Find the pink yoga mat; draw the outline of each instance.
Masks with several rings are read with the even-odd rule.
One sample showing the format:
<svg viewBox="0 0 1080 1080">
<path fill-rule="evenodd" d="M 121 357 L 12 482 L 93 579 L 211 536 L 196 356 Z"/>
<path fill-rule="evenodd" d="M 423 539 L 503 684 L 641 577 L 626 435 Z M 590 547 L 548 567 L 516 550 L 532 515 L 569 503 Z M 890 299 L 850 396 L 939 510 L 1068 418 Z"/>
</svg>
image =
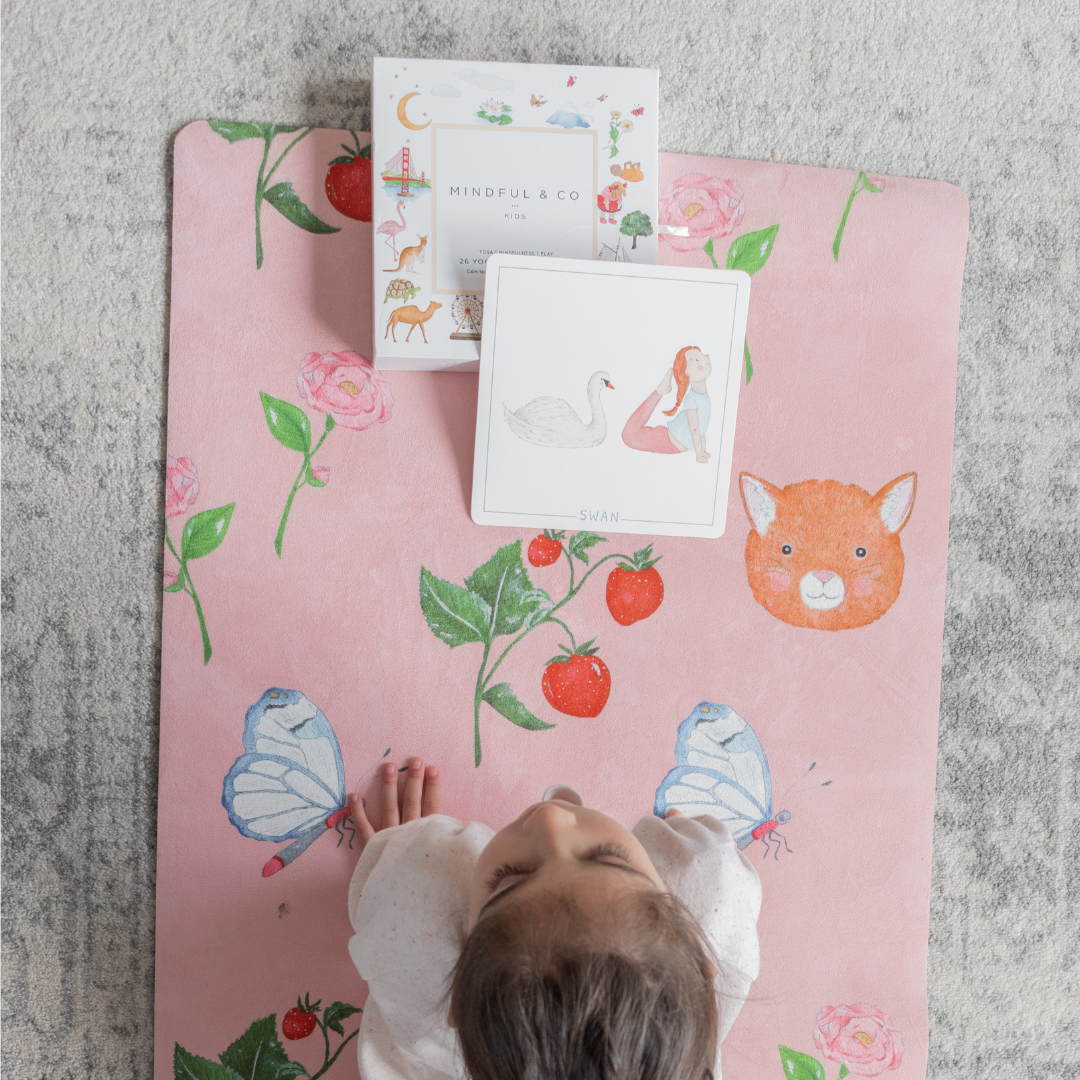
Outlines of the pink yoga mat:
<svg viewBox="0 0 1080 1080">
<path fill-rule="evenodd" d="M 622 536 L 576 544 L 575 595 L 558 612 L 578 644 L 594 637 L 612 685 L 597 716 L 569 716 L 548 704 L 541 678 L 566 633 L 545 622 L 512 646 L 488 687 L 505 684 L 521 711 L 496 692 L 474 707 L 484 642 L 454 637 L 421 603 L 421 576 L 458 605 L 469 575 L 494 559 L 558 602 L 569 590 L 568 534 L 557 562 L 535 567 L 527 557 L 535 533 L 475 526 L 468 514 L 477 384 L 471 374 L 392 373 L 385 381 L 348 353 L 370 357 L 372 338 L 404 298 L 370 309 L 373 231 L 394 209 L 376 193 L 372 224 L 351 218 L 327 198 L 327 173 L 350 133 L 263 127 L 196 122 L 176 137 L 168 439 L 169 468 L 162 646 L 155 1075 L 163 1080 L 180 1060 L 193 1076 L 220 1059 L 240 1074 L 255 1045 L 316 1072 L 358 1025 L 366 991 L 347 954 L 346 888 L 358 855 L 331 804 L 303 853 L 263 870 L 290 843 L 256 839 L 244 785 L 285 766 L 260 724 L 291 689 L 318 710 L 292 760 L 321 782 L 332 804 L 337 780 L 350 789 L 389 749 L 397 761 L 417 753 L 444 769 L 447 813 L 501 827 L 556 780 L 576 786 L 588 802 L 630 825 L 653 809 L 657 789 L 677 766 L 676 731 L 701 703 L 729 706 L 756 734 L 772 780 L 770 810 L 746 841 L 762 879 L 761 975 L 723 1048 L 726 1075 L 762 1080 L 821 1063 L 825 1074 L 924 1076 L 927 1058 L 926 950 L 959 307 L 968 218 L 966 197 L 946 183 L 714 158 L 661 155 L 661 261 L 754 268 L 747 341 L 752 375 L 741 389 L 727 532 L 719 541 Z M 664 590 L 660 607 L 634 622 L 634 597 L 608 608 L 606 580 L 619 562 L 650 543 Z M 823 582 L 808 605 L 799 584 L 814 571 L 843 579 L 845 596 L 837 605 Z M 489 650 L 488 667 L 524 626 L 511 610 Z M 326 1073 L 341 1080 L 357 1076 L 354 1038 Z M 298 996 L 321 1002 L 312 1035 L 294 1009 Z M 279 552 L 274 543 L 293 487 Z M 657 380 L 673 358 L 657 357 Z"/>
</svg>

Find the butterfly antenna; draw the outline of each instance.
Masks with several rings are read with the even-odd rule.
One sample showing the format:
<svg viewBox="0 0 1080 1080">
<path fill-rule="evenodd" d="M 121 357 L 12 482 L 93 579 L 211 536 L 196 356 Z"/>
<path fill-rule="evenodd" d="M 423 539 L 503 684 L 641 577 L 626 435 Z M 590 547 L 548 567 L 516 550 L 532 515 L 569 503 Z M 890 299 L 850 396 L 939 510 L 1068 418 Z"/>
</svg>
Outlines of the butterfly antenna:
<svg viewBox="0 0 1080 1080">
<path fill-rule="evenodd" d="M 388 747 L 373 766 L 362 775 L 352 789 L 354 791 L 359 791 L 362 786 L 374 775 L 382 761 L 390 754 L 392 748 Z"/>
<path fill-rule="evenodd" d="M 800 778 L 787 789 L 779 801 L 782 805 L 789 795 L 804 782 L 817 765 L 815 760 Z M 833 782 L 831 779 L 822 783 L 817 786 L 827 786 Z"/>
</svg>

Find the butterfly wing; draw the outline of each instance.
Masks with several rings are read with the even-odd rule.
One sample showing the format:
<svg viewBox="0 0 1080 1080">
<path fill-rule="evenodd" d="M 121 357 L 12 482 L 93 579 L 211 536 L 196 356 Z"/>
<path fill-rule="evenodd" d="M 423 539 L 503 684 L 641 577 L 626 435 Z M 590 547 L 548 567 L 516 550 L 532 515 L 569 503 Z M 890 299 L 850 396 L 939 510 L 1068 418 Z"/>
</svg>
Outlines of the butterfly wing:
<svg viewBox="0 0 1080 1080">
<path fill-rule="evenodd" d="M 679 726 L 676 744 L 677 767 L 671 770 L 657 790 L 654 812 L 662 818 L 668 809 L 675 808 L 690 816 L 709 814 L 727 823 L 741 848 L 752 842 L 752 830 L 770 818 L 772 807 L 771 777 L 765 752 L 752 727 L 730 707 L 703 701 Z"/>
<path fill-rule="evenodd" d="M 280 841 L 295 838 L 316 827 L 345 804 L 344 768 L 337 739 L 325 715 L 299 691 L 270 688 L 247 712 L 243 741 L 246 753 L 239 757 L 224 779 L 222 800 L 232 822 L 243 835 L 259 839 Z"/>
</svg>

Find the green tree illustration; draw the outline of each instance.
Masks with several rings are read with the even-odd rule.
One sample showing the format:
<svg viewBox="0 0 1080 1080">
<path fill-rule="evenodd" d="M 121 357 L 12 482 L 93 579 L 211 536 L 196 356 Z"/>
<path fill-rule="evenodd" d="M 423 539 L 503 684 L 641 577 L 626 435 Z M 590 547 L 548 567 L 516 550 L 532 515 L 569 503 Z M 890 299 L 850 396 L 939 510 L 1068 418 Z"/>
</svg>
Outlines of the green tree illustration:
<svg viewBox="0 0 1080 1080">
<path fill-rule="evenodd" d="M 624 216 L 621 223 L 620 231 L 622 235 L 633 237 L 632 249 L 636 248 L 638 237 L 647 237 L 653 235 L 653 227 L 649 216 L 641 211 L 633 211 Z"/>
</svg>

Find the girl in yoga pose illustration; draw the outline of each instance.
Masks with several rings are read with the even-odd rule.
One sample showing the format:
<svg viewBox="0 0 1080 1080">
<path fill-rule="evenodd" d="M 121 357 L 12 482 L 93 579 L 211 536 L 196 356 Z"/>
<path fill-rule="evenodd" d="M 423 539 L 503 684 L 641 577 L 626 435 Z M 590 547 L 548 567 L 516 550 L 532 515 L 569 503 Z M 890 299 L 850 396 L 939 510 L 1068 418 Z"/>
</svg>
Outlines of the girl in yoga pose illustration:
<svg viewBox="0 0 1080 1080">
<path fill-rule="evenodd" d="M 710 358 L 696 347 L 688 346 L 679 351 L 674 363 L 655 390 L 629 418 L 622 432 L 623 442 L 633 449 L 655 453 L 680 453 L 693 450 L 699 463 L 708 463 L 711 456 L 706 449 L 706 433 L 711 415 L 711 405 L 706 382 L 712 371 Z M 676 417 L 665 425 L 645 426 L 663 396 L 671 391 L 673 378 L 678 390 L 674 408 L 665 411 L 664 415 Z"/>
</svg>

